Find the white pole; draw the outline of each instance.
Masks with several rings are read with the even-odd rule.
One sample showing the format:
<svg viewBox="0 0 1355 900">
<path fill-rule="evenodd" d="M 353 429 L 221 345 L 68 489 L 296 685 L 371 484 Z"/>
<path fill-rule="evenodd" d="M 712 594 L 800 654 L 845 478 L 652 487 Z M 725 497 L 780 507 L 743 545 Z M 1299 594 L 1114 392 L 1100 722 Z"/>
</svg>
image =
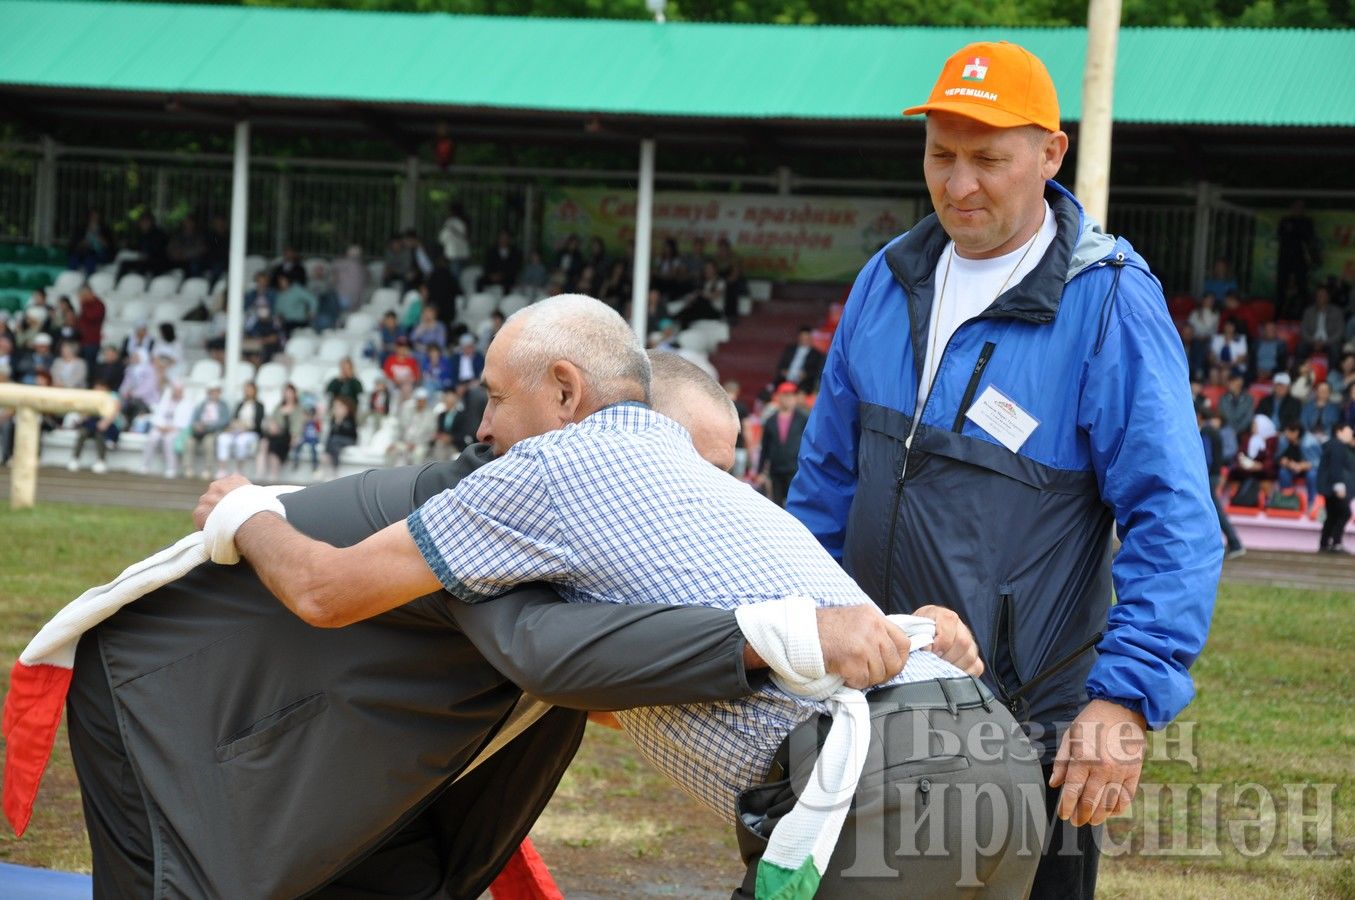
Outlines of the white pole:
<svg viewBox="0 0 1355 900">
<path fill-rule="evenodd" d="M 647 340 L 648 324 L 648 299 L 650 284 L 650 269 L 655 161 L 655 139 L 643 138 L 640 145 L 640 161 L 637 199 L 632 300 L 632 327 L 643 342 Z"/>
<path fill-rule="evenodd" d="M 1088 41 L 1083 90 L 1083 105 L 1079 133 L 1078 163 L 1075 192 L 1089 216 L 1103 224 L 1107 217 L 1111 146 L 1113 92 L 1121 5 L 1120 0 L 1090 0 L 1088 18 Z"/>
<path fill-rule="evenodd" d="M 419 160 L 417 156 L 409 155 L 406 160 L 404 178 L 401 188 L 400 201 L 400 229 L 405 230 L 417 227 L 417 214 L 419 183 Z"/>
<path fill-rule="evenodd" d="M 231 399 L 235 399 L 240 368 L 244 322 L 243 310 L 245 262 L 247 230 L 247 209 L 249 162 L 250 124 L 247 119 L 236 124 L 231 207 L 229 254 L 227 289 L 227 324 L 225 362 L 226 392 Z"/>
</svg>

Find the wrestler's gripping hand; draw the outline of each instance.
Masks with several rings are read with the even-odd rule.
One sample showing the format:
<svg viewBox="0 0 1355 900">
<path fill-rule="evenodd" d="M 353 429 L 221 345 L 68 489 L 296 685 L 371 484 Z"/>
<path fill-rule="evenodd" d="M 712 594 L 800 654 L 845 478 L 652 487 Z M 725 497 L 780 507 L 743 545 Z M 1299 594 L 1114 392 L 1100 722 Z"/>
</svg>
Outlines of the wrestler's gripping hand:
<svg viewBox="0 0 1355 900">
<path fill-rule="evenodd" d="M 886 618 L 872 602 L 849 606 L 816 609 L 818 629 L 825 670 L 842 678 L 845 685 L 852 688 L 864 689 L 888 680 L 899 673 L 905 665 L 911 645 L 907 633 Z"/>
<path fill-rule="evenodd" d="M 249 480 L 241 475 L 233 475 L 213 481 L 206 492 L 201 496 L 193 512 L 193 518 L 196 529 L 200 530 L 204 528 L 208 518 L 213 510 L 226 494 L 240 487 L 252 484 Z"/>
<path fill-rule="evenodd" d="M 954 611 L 940 606 L 928 605 L 915 610 L 914 615 L 932 619 L 936 624 L 936 634 L 933 642 L 927 649 L 968 674 L 978 678 L 984 671 L 984 665 L 979 653 L 979 648 L 969 629 Z"/>
</svg>

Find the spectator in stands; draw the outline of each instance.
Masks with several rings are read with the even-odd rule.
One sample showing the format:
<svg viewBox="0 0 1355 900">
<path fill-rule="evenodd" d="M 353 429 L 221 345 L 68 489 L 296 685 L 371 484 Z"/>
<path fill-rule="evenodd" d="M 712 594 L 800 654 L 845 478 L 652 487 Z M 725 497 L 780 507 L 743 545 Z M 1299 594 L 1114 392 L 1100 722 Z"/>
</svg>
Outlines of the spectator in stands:
<svg viewBox="0 0 1355 900">
<path fill-rule="evenodd" d="M 120 351 L 120 357 L 125 363 L 129 363 L 133 354 L 139 351 L 143 354 L 146 361 L 150 361 L 152 357 L 152 348 L 154 344 L 154 339 L 149 333 L 147 320 L 139 319 L 134 324 L 132 332 L 124 339 Z"/>
<path fill-rule="evenodd" d="M 178 474 L 178 462 L 177 443 L 180 436 L 189 426 L 194 408 L 185 395 L 183 382 L 174 381 L 163 392 L 151 411 L 150 429 L 143 449 L 142 474 L 149 474 L 156 455 L 162 455 L 164 462 L 164 475 L 168 478 L 175 478 Z"/>
<path fill-rule="evenodd" d="M 477 433 L 483 418 L 488 402 L 488 394 L 484 386 L 475 380 L 459 384 L 456 391 L 460 401 L 455 416 L 450 426 L 450 438 L 452 447 L 459 453 L 477 441 Z"/>
<path fill-rule="evenodd" d="M 57 298 L 55 307 L 53 336 L 58 347 L 63 343 L 69 341 L 75 343 L 78 349 L 80 336 L 78 315 L 69 298 L 63 295 Z"/>
<path fill-rule="evenodd" d="M 683 330 L 696 321 L 709 320 L 721 321 L 724 317 L 726 302 L 726 283 L 720 278 L 713 262 L 707 262 L 703 268 L 701 284 L 697 292 L 690 296 L 675 316 Z"/>
<path fill-rule="evenodd" d="M 156 224 L 154 217 L 148 212 L 144 212 L 138 218 L 137 229 L 133 249 L 135 257 L 120 263 L 116 275 L 119 280 L 128 272 L 135 272 L 147 277 L 153 277 L 167 271 L 170 267 L 168 256 L 168 238 L 164 231 Z"/>
<path fill-rule="evenodd" d="M 449 216 L 444 222 L 439 233 L 439 240 L 450 271 L 454 278 L 459 279 L 462 270 L 468 262 L 471 253 L 468 217 L 462 204 L 458 202 L 451 205 Z"/>
<path fill-rule="evenodd" d="M 1303 314 L 1301 328 L 1301 341 L 1298 348 L 1298 356 L 1305 359 L 1314 355 L 1325 355 L 1333 366 L 1344 335 L 1345 321 L 1341 310 L 1330 302 L 1330 292 L 1324 284 L 1314 291 L 1314 302 L 1306 308 Z"/>
<path fill-rule="evenodd" d="M 1248 344 L 1246 336 L 1240 333 L 1239 322 L 1234 318 L 1224 320 L 1221 333 L 1214 336 L 1211 345 L 1211 364 L 1214 369 L 1214 383 L 1222 383 L 1230 378 L 1232 373 L 1245 372 L 1248 358 Z"/>
<path fill-rule="evenodd" d="M 361 396 L 364 390 L 362 383 L 355 375 L 352 358 L 346 357 L 340 360 L 338 375 L 330 380 L 325 389 L 326 398 L 330 401 L 339 396 L 349 397 L 354 408 L 358 408 Z"/>
<path fill-rule="evenodd" d="M 1300 360 L 1298 365 L 1297 374 L 1293 381 L 1291 393 L 1298 401 L 1306 403 L 1311 396 L 1318 380 L 1316 376 L 1311 362 L 1307 360 Z"/>
<path fill-rule="evenodd" d="M 157 368 L 147 350 L 135 349 L 130 353 L 126 370 L 119 391 L 122 401 L 124 415 L 130 429 L 137 417 L 150 413 L 160 399 L 164 384 L 163 366 Z"/>
<path fill-rule="evenodd" d="M 1349 424 L 1355 425 L 1355 383 L 1352 383 L 1347 389 L 1345 393 L 1345 406 L 1344 421 Z"/>
<path fill-rule="evenodd" d="M 495 245 L 487 251 L 484 263 L 484 270 L 477 282 L 477 290 L 481 291 L 498 286 L 506 292 L 517 283 L 522 264 L 522 253 L 514 244 L 511 233 L 506 229 L 500 229 Z"/>
<path fill-rule="evenodd" d="M 689 288 L 689 279 L 678 251 L 677 241 L 670 237 L 664 240 L 662 247 L 653 264 L 651 279 L 652 288 L 657 290 L 663 302 L 682 295 Z"/>
<path fill-rule="evenodd" d="M 594 296 L 597 292 L 599 286 L 597 282 L 599 277 L 598 272 L 591 263 L 586 263 L 580 270 L 573 287 L 573 292 Z"/>
<path fill-rule="evenodd" d="M 422 386 L 428 390 L 430 396 L 439 395 L 445 390 L 453 388 L 456 383 L 455 375 L 450 360 L 446 357 L 441 344 L 428 344 L 425 349 L 421 363 L 423 374 Z"/>
<path fill-rule="evenodd" d="M 377 378 L 368 401 L 365 420 L 375 428 L 380 426 L 385 417 L 389 414 L 392 404 L 392 397 L 390 387 L 383 375 Z M 353 409 L 357 409 L 356 402 L 351 405 Z"/>
<path fill-rule="evenodd" d="M 395 436 L 386 453 L 388 464 L 399 465 L 420 464 L 425 460 L 436 430 L 436 414 L 429 404 L 429 391 L 424 387 L 418 387 L 413 392 L 410 400 L 402 404 L 397 414 L 397 428 Z"/>
<path fill-rule="evenodd" d="M 407 383 L 414 384 L 421 380 L 421 374 L 418 361 L 412 354 L 409 339 L 402 335 L 396 339 L 394 352 L 384 360 L 383 371 L 390 382 L 397 386 Z"/>
<path fill-rule="evenodd" d="M 1323 381 L 1317 383 L 1313 391 L 1313 396 L 1304 406 L 1300 419 L 1304 429 L 1312 433 L 1321 441 L 1325 442 L 1335 428 L 1344 418 L 1343 411 L 1333 399 L 1330 382 Z"/>
<path fill-rule="evenodd" d="M 424 308 L 431 308 L 437 320 L 450 329 L 455 323 L 457 318 L 456 300 L 460 292 L 458 276 L 454 274 L 450 266 L 450 261 L 439 253 L 434 260 L 433 270 L 420 290 Z"/>
<path fill-rule="evenodd" d="M 1239 292 L 1239 285 L 1232 272 L 1230 263 L 1225 257 L 1219 257 L 1214 261 L 1211 273 L 1204 281 L 1203 290 L 1206 295 L 1223 296 L 1230 292 Z"/>
<path fill-rule="evenodd" d="M 773 396 L 774 412 L 765 420 L 759 463 L 759 485 L 765 489 L 770 487 L 769 495 L 778 506 L 784 507 L 791 482 L 797 470 L 801 440 L 808 418 L 800 407 L 802 396 L 796 383 L 787 380 L 778 386 Z"/>
<path fill-rule="evenodd" d="M 325 445 L 325 458 L 329 477 L 336 477 L 341 455 L 344 450 L 355 445 L 357 441 L 357 425 L 352 406 L 346 397 L 336 397 L 331 405 L 331 417 Z"/>
<path fill-rule="evenodd" d="M 421 282 L 414 291 L 412 296 L 399 312 L 398 319 L 400 327 L 405 334 L 409 334 L 418 325 L 422 311 L 426 307 L 432 306 L 427 302 L 428 292 L 428 286 L 426 282 Z"/>
<path fill-rule="evenodd" d="M 90 438 L 94 441 L 96 449 L 96 459 L 90 470 L 96 474 L 103 474 L 107 472 L 106 458 L 108 449 L 116 445 L 121 431 L 118 414 L 105 417 L 90 415 L 84 417 L 77 429 L 77 436 L 67 468 L 70 472 L 80 471 L 80 459 L 85 444 Z M 108 382 L 96 378 L 93 383 L 93 389 L 110 393 L 116 398 L 116 393 Z"/>
<path fill-rule="evenodd" d="M 1188 365 L 1188 371 L 1192 379 L 1206 377 L 1209 370 L 1208 356 L 1209 350 L 1209 342 L 1198 340 L 1194 327 L 1187 323 L 1181 326 L 1180 333 Z"/>
<path fill-rule="evenodd" d="M 598 298 L 624 315 L 629 301 L 632 288 L 624 262 L 618 260 L 613 262 L 597 294 Z"/>
<path fill-rule="evenodd" d="M 203 258 L 203 275 L 210 282 L 214 282 L 226 273 L 229 262 L 229 226 L 226 218 L 221 215 L 213 215 L 204 239 L 205 251 Z"/>
<path fill-rule="evenodd" d="M 243 352 L 255 362 L 256 366 L 268 363 L 282 349 L 284 342 L 283 326 L 266 300 L 255 304 L 252 314 L 247 318 L 244 331 Z"/>
<path fill-rule="evenodd" d="M 308 275 L 304 265 L 295 249 L 289 246 L 284 249 L 282 260 L 275 267 L 272 274 L 275 287 L 280 293 L 285 289 L 280 279 L 285 276 L 291 285 L 296 285 L 305 288 L 308 284 Z"/>
<path fill-rule="evenodd" d="M 307 289 L 304 282 L 294 282 L 289 272 L 281 269 L 276 276 L 278 290 L 274 305 L 276 315 L 287 338 L 296 328 L 308 327 L 312 324 L 319 308 L 318 300 L 312 292 Z"/>
<path fill-rule="evenodd" d="M 813 329 L 808 325 L 802 325 L 798 331 L 796 341 L 785 347 L 777 365 L 775 383 L 791 382 L 798 386 L 803 394 L 810 395 L 816 393 L 825 360 L 824 354 L 813 346 Z"/>
<path fill-rule="evenodd" d="M 168 358 L 171 362 L 168 373 L 171 378 L 177 377 L 181 373 L 184 357 L 184 351 L 173 324 L 169 322 L 160 322 L 157 328 L 157 333 L 151 349 L 152 357 Z"/>
<path fill-rule="evenodd" d="M 1217 307 L 1217 294 L 1207 291 L 1202 295 L 1199 306 L 1190 313 L 1187 320 L 1194 330 L 1197 339 L 1209 344 L 1219 330 L 1219 315 Z"/>
<path fill-rule="evenodd" d="M 564 290 L 572 292 L 577 281 L 578 276 L 586 262 L 585 256 L 580 246 L 579 237 L 575 234 L 569 234 L 557 252 L 553 265 L 553 271 L 562 278 Z"/>
<path fill-rule="evenodd" d="M 532 249 L 527 263 L 521 270 L 517 280 L 517 287 L 530 294 L 540 292 L 545 290 L 550 281 L 550 274 L 543 263 L 540 252 Z"/>
<path fill-rule="evenodd" d="M 0 364 L 12 371 L 16 360 L 15 356 L 17 343 L 15 334 L 10 327 L 10 314 L 8 310 L 0 307 L 0 348 L 4 348 L 0 355 Z"/>
<path fill-rule="evenodd" d="M 1334 432 L 1331 439 L 1324 446 L 1318 470 L 1318 487 L 1324 497 L 1326 516 L 1320 538 L 1319 552 L 1342 554 L 1348 553 L 1343 544 L 1344 533 L 1351 516 L 1351 492 L 1355 487 L 1355 430 L 1350 423 L 1341 423 Z"/>
<path fill-rule="evenodd" d="M 1254 416 L 1248 429 L 1239 433 L 1239 447 L 1228 476 L 1230 481 L 1237 482 L 1239 486 L 1234 496 L 1233 503 L 1239 506 L 1263 506 L 1269 484 L 1277 479 L 1277 466 L 1276 462 L 1278 437 L 1274 424 L 1266 416 Z"/>
<path fill-rule="evenodd" d="M 374 355 L 378 362 L 384 363 L 385 359 L 394 354 L 396 345 L 399 338 L 406 336 L 406 332 L 400 325 L 396 313 L 392 311 L 387 311 L 382 316 L 375 339 L 377 343 L 376 351 Z"/>
<path fill-rule="evenodd" d="M 1277 295 L 1281 300 L 1280 319 L 1297 318 L 1300 303 L 1307 297 L 1309 271 L 1318 261 L 1319 253 L 1313 221 L 1307 214 L 1304 201 L 1296 199 L 1285 217 L 1280 220 L 1277 231 L 1278 244 L 1277 277 Z"/>
<path fill-rule="evenodd" d="M 282 465 L 290 458 L 293 446 L 297 444 L 301 436 L 305 413 L 296 388 L 293 384 L 288 383 L 284 387 L 278 406 L 266 417 L 255 470 L 260 477 L 275 481 L 280 478 Z M 313 451 L 313 469 L 319 466 Z"/>
<path fill-rule="evenodd" d="M 719 273 L 726 283 L 725 310 L 725 320 L 731 327 L 737 324 L 740 318 L 739 303 L 740 299 L 748 295 L 749 290 L 747 281 L 742 272 L 741 266 L 736 263 L 727 270 Z"/>
<path fill-rule="evenodd" d="M 657 324 L 658 330 L 651 336 L 649 349 L 673 352 L 680 350 L 677 343 L 678 325 L 671 319 L 665 318 L 659 320 Z"/>
<path fill-rule="evenodd" d="M 319 470 L 318 448 L 324 427 L 324 422 L 313 402 L 306 400 L 303 404 L 303 412 L 301 428 L 292 457 L 292 469 L 299 468 L 302 455 L 307 453 L 310 457 L 312 476 Z"/>
<path fill-rule="evenodd" d="M 1201 435 L 1209 480 L 1211 498 L 1215 507 L 1220 528 L 1226 540 L 1228 559 L 1239 557 L 1246 552 L 1226 512 L 1220 493 L 1223 466 L 1226 461 L 1219 427 L 1221 423 L 1216 414 L 1209 409 L 1207 403 L 1196 406 L 1197 423 Z"/>
<path fill-rule="evenodd" d="M 1255 344 L 1254 357 L 1258 380 L 1268 380 L 1276 373 L 1285 371 L 1288 366 L 1288 353 L 1286 344 L 1277 334 L 1276 324 L 1272 321 L 1263 324 L 1260 336 Z"/>
<path fill-rule="evenodd" d="M 608 257 L 605 243 L 601 237 L 595 235 L 589 240 L 586 258 L 586 264 L 592 266 L 597 277 L 601 278 L 608 268 Z"/>
<path fill-rule="evenodd" d="M 21 356 L 16 373 L 22 383 L 33 384 L 37 383 L 37 376 L 41 373 L 50 375 L 51 368 L 56 359 L 52 351 L 53 340 L 50 334 L 40 331 L 33 336 L 27 353 Z"/>
<path fill-rule="evenodd" d="M 484 369 L 484 355 L 477 350 L 475 337 L 470 334 L 463 334 L 458 340 L 458 352 L 453 360 L 455 381 L 459 384 L 473 381 L 478 382 Z"/>
<path fill-rule="evenodd" d="M 83 285 L 79 290 L 78 296 L 80 307 L 78 323 L 81 352 L 88 366 L 93 370 L 102 340 L 102 333 L 106 312 L 106 306 L 89 285 Z"/>
<path fill-rule="evenodd" d="M 503 314 L 497 309 L 490 313 L 489 317 L 482 326 L 477 336 L 477 345 L 483 352 L 487 352 L 489 346 L 502 328 L 505 320 Z"/>
<path fill-rule="evenodd" d="M 181 221 L 179 228 L 168 243 L 167 253 L 172 267 L 180 268 L 190 277 L 200 276 L 204 269 L 207 247 L 205 239 L 198 227 L 195 217 L 187 214 Z"/>
<path fill-rule="evenodd" d="M 383 259 L 383 286 L 392 287 L 403 290 L 409 280 L 408 273 L 411 261 L 405 249 L 403 238 L 398 234 L 390 236 Z"/>
<path fill-rule="evenodd" d="M 705 267 L 707 263 L 713 263 L 713 257 L 706 252 L 706 246 L 704 237 L 698 235 L 693 238 L 690 251 L 682 259 L 683 270 L 693 281 L 693 286 L 698 288 L 705 277 Z"/>
<path fill-rule="evenodd" d="M 1290 394 L 1291 379 L 1287 372 L 1279 372 L 1273 378 L 1272 393 L 1261 400 L 1256 406 L 1255 414 L 1263 415 L 1285 428 L 1291 423 L 1299 423 L 1302 412 L 1302 403 Z"/>
<path fill-rule="evenodd" d="M 257 387 L 251 380 L 243 385 L 243 397 L 236 407 L 230 422 L 217 437 L 216 445 L 219 467 L 216 477 L 220 479 L 230 474 L 240 474 L 242 462 L 253 459 L 258 448 L 265 416 L 263 405 L 257 398 Z"/>
<path fill-rule="evenodd" d="M 1297 480 L 1302 480 L 1305 485 L 1309 507 L 1313 507 L 1317 500 L 1317 458 L 1320 458 L 1321 442 L 1310 433 L 1305 432 L 1298 421 L 1292 421 L 1283 426 L 1277 447 L 1279 488 L 1284 489 L 1292 488 Z"/>
<path fill-rule="evenodd" d="M 42 292 L 35 292 L 23 315 L 18 321 L 15 333 L 17 346 L 22 350 L 29 350 L 38 336 L 43 334 L 52 339 L 54 329 L 50 309 L 46 304 Z"/>
<path fill-rule="evenodd" d="M 461 402 L 456 386 L 442 391 L 442 399 L 436 410 L 436 428 L 430 453 L 433 459 L 440 462 L 450 460 L 460 450 L 452 445 L 452 427 L 455 422 Z"/>
<path fill-rule="evenodd" d="M 182 469 L 185 477 L 207 479 L 211 476 L 211 465 L 216 455 L 217 439 L 230 422 L 230 411 L 222 396 L 221 384 L 215 382 L 207 386 L 207 395 L 194 410 L 183 442 Z M 202 458 L 204 450 L 207 457 Z"/>
<path fill-rule="evenodd" d="M 356 309 L 365 299 L 369 278 L 369 271 L 363 261 L 362 248 L 357 245 L 351 245 L 348 249 L 344 257 L 335 262 L 332 271 L 332 288 L 342 311 Z"/>
<path fill-rule="evenodd" d="M 1218 409 L 1226 427 L 1239 437 L 1250 429 L 1255 415 L 1255 407 L 1254 398 L 1244 390 L 1244 380 L 1241 372 L 1234 372 L 1227 378 L 1227 391 L 1219 400 Z"/>
<path fill-rule="evenodd" d="M 254 276 L 254 287 L 247 291 L 244 296 L 244 306 L 247 310 L 257 306 L 261 300 L 272 309 L 276 309 L 276 293 L 272 286 L 269 274 L 265 270 L 260 270 Z"/>
<path fill-rule="evenodd" d="M 51 363 L 50 370 L 54 387 L 84 389 L 88 384 L 88 366 L 79 355 L 79 348 L 77 342 L 68 340 L 61 343 L 59 357 Z"/>
<path fill-rule="evenodd" d="M 733 404 L 740 423 L 740 427 L 735 446 L 735 463 L 730 473 L 737 478 L 742 478 L 747 471 L 748 463 L 748 455 L 746 429 L 750 412 L 747 406 L 740 398 L 740 383 L 734 380 L 726 380 L 722 386 Z"/>
<path fill-rule="evenodd" d="M 111 232 L 103 221 L 100 212 L 95 209 L 90 209 L 83 223 L 74 229 L 68 248 L 69 268 L 90 273 L 113 258 L 114 248 Z"/>
<path fill-rule="evenodd" d="M 13 453 L 14 435 L 14 408 L 0 406 L 0 467 L 7 466 Z M 4 347 L 0 346 L 0 384 L 12 383 L 11 370 L 5 363 L 3 353 Z M 4 343 L 5 339 L 0 339 L 0 345 Z"/>
<path fill-rule="evenodd" d="M 410 262 L 406 270 L 407 276 L 406 287 L 416 286 L 420 284 L 430 276 L 433 270 L 433 263 L 432 258 L 425 248 L 421 239 L 416 230 L 408 228 L 403 235 L 406 252 L 409 258 Z"/>
<path fill-rule="evenodd" d="M 106 384 L 113 392 L 118 392 L 122 385 L 125 373 L 125 366 L 122 360 L 117 347 L 112 344 L 106 344 L 102 348 L 99 356 L 91 371 L 91 382 Z"/>
<path fill-rule="evenodd" d="M 1333 389 L 1333 396 L 1344 397 L 1352 386 L 1355 386 L 1355 351 L 1347 351 L 1342 354 L 1338 367 L 1329 374 L 1328 380 L 1331 384 Z"/>
</svg>

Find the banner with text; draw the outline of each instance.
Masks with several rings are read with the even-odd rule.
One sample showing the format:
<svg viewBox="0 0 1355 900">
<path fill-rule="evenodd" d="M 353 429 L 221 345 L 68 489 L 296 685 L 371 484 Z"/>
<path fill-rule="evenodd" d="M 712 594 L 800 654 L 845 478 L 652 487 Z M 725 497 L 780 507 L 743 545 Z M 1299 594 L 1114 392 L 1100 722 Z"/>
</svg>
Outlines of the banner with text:
<svg viewBox="0 0 1355 900">
<path fill-rule="evenodd" d="M 868 258 L 884 243 L 906 230 L 915 220 L 916 204 L 910 199 L 885 200 L 868 198 L 680 192 L 659 192 L 655 195 L 652 231 L 655 256 L 666 238 L 675 238 L 684 255 L 695 237 L 706 239 L 708 252 L 714 252 L 717 238 L 726 237 L 742 261 L 746 276 L 784 281 L 851 281 Z M 631 189 L 563 188 L 549 193 L 544 208 L 543 245 L 553 251 L 571 234 L 577 234 L 583 244 L 596 235 L 606 243 L 609 254 L 619 255 L 634 237 L 636 197 Z"/>
<path fill-rule="evenodd" d="M 1312 221 L 1315 244 L 1311 249 L 1315 259 L 1309 271 L 1310 288 L 1332 276 L 1348 282 L 1355 282 L 1355 210 L 1312 210 L 1307 214 Z M 1279 251 L 1278 233 L 1280 220 L 1290 213 L 1284 210 L 1257 211 L 1251 288 L 1253 293 L 1270 296 L 1276 296 L 1276 274 Z"/>
</svg>

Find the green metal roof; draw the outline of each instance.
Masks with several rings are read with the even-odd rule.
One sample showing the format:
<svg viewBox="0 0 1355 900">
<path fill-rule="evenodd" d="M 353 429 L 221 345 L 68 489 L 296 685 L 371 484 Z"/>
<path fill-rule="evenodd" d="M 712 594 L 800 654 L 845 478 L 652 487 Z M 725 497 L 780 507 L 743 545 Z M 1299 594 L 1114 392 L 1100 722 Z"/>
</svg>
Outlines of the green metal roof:
<svg viewBox="0 0 1355 900">
<path fill-rule="evenodd" d="M 1059 89 L 1065 122 L 1079 119 L 1086 30 L 788 26 L 488 17 L 240 7 L 0 0 L 0 86 L 169 94 L 284 98 L 488 109 L 747 119 L 888 120 L 926 96 L 945 56 L 972 39 L 1008 39 L 1023 44 L 1045 60 Z M 1121 34 L 1114 110 L 1116 121 L 1165 124 L 1355 126 L 1355 31 L 1180 29 L 1124 29 Z"/>
</svg>

